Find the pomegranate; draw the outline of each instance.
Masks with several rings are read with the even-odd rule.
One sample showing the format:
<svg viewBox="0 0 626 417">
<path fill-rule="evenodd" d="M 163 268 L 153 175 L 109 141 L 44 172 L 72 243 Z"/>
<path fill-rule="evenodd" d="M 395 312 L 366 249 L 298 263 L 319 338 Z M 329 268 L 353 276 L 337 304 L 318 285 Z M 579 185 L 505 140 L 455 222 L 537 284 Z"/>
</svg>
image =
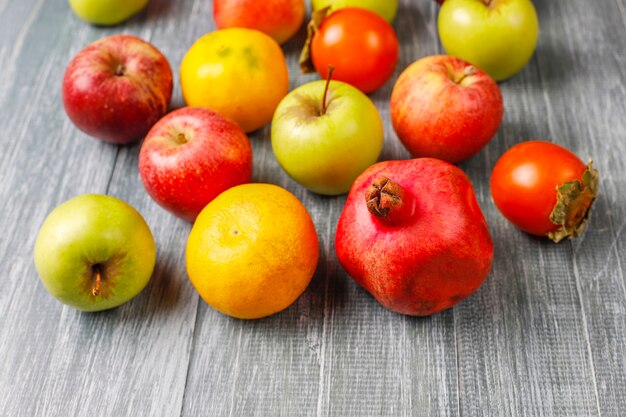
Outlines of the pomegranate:
<svg viewBox="0 0 626 417">
<path fill-rule="evenodd" d="M 421 158 L 401 161 L 386 161 L 371 166 L 357 178 L 351 189 L 337 227 L 335 246 L 340 263 L 348 273 L 386 308 L 399 313 L 417 316 L 430 315 L 451 307 L 477 290 L 490 272 L 493 256 L 493 244 L 485 219 L 477 202 L 470 180 L 460 168 L 438 159 Z"/>
</svg>

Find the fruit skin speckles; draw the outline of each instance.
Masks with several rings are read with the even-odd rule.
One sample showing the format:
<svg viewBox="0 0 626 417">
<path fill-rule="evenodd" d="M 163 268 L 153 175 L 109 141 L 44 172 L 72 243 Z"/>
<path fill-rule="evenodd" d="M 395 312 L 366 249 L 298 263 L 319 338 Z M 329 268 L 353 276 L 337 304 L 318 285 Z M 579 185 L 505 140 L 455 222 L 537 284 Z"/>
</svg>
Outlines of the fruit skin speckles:
<svg viewBox="0 0 626 417">
<path fill-rule="evenodd" d="M 243 53 L 244 59 L 247 65 L 250 69 L 260 69 L 259 59 L 255 53 L 252 47 L 247 47 L 243 49 Z"/>
</svg>

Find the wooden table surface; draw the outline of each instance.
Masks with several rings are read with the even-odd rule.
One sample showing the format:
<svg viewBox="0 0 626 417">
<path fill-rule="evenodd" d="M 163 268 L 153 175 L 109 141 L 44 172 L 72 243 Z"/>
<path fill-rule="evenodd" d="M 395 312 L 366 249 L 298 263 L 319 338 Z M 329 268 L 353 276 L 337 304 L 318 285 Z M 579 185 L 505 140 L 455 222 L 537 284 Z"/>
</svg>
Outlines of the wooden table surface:
<svg viewBox="0 0 626 417">
<path fill-rule="evenodd" d="M 542 28 L 537 50 L 529 65 L 518 75 L 500 85 L 505 99 L 505 117 L 497 136 L 480 154 L 460 165 L 472 179 L 496 246 L 493 270 L 479 291 L 452 309 L 428 318 L 412 318 L 386 311 L 341 270 L 333 248 L 334 230 L 346 197 L 321 197 L 305 191 L 281 171 L 271 150 L 268 126 L 249 136 L 254 148 L 254 181 L 278 183 L 299 196 L 312 214 L 320 237 L 321 255 L 318 271 L 304 295 L 286 311 L 259 321 L 241 321 L 226 317 L 206 306 L 189 283 L 185 270 L 184 249 L 191 225 L 162 210 L 144 191 L 137 170 L 138 145 L 120 148 L 99 142 L 78 131 L 65 116 L 61 101 L 61 81 L 67 63 L 83 46 L 110 33 L 132 33 L 154 43 L 169 59 L 176 74 L 173 108 L 183 106 L 177 71 L 185 52 L 195 39 L 213 29 L 211 0 L 152 0 L 146 12 L 115 28 L 94 28 L 76 18 L 63 0 L 0 0 L 0 231 L 0 417 L 9 416 L 621 416 L 626 416 L 626 104 L 626 2 L 622 0 L 535 0 Z M 158 248 L 157 268 L 150 285 L 133 301 L 111 311 L 89 315 L 64 306 L 47 294 L 33 266 L 33 244 L 44 217 L 61 202 L 83 193 L 107 193 L 129 202 L 143 214 L 155 235 Z M 533 138 L 563 143 L 585 160 L 592 157 L 601 173 L 600 193 L 584 237 L 558 244 L 528 236 L 512 227 L 497 211 L 489 195 L 488 176 L 499 156 L 512 145 Z M 442 52 L 436 31 L 437 4 L 431 0 L 403 0 L 394 24 L 401 42 L 401 58 L 394 78 L 372 96 L 382 115 L 386 131 L 382 159 L 409 158 L 390 126 L 388 99 L 398 73 L 417 58 Z M 301 76 L 295 68 L 302 35 L 284 46 L 291 69 L 291 88 L 318 78 L 314 75 Z"/>
</svg>

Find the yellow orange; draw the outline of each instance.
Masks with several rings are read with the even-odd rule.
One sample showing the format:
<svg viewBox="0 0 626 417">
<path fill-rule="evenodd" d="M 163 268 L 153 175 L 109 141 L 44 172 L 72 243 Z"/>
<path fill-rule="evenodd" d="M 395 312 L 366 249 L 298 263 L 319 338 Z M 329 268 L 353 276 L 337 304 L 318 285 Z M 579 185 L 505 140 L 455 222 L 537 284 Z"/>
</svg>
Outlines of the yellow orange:
<svg viewBox="0 0 626 417">
<path fill-rule="evenodd" d="M 295 196 L 283 188 L 269 184 L 245 184 L 227 190 L 206 206 L 197 218 L 188 239 L 186 253 L 187 270 L 190 280 L 203 299 L 211 306 L 224 314 L 243 319 L 261 318 L 283 310 L 293 303 L 307 287 L 316 269 L 319 254 L 317 233 L 307 210 Z"/>
<path fill-rule="evenodd" d="M 277 106 L 283 97 L 287 94 L 289 85 L 289 75 L 284 55 L 280 47 L 270 36 L 255 30 L 240 28 L 230 28 L 212 32 L 198 39 L 186 54 L 182 62 L 180 72 L 182 90 L 185 101 L 190 106 L 208 107 L 237 123 L 246 132 L 254 131 L 270 121 Z"/>
</svg>

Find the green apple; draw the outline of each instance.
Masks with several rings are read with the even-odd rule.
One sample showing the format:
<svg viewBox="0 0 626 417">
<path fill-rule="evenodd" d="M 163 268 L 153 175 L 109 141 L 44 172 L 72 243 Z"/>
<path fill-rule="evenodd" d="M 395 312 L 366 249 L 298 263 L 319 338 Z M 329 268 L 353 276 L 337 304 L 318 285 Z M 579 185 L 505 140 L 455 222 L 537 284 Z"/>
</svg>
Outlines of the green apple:
<svg viewBox="0 0 626 417">
<path fill-rule="evenodd" d="M 448 54 L 465 60 L 481 68 L 498 81 L 506 79 L 516 74 L 528 63 L 535 49 L 538 36 L 539 26 L 536 12 L 531 0 L 446 0 L 440 9 L 438 21 L 438 28 L 441 41 Z"/>
<path fill-rule="evenodd" d="M 358 7 L 370 10 L 378 14 L 391 23 L 392 23 L 396 15 L 398 8 L 398 0 L 312 0 L 312 7 L 314 11 L 330 6 L 335 10 L 347 7 Z"/>
<path fill-rule="evenodd" d="M 353 182 L 362 171 L 377 161 L 383 145 L 383 125 L 378 111 L 370 99 L 358 89 L 342 82 L 320 80 L 303 85 L 294 90 L 283 99 L 277 108 L 272 121 L 271 138 L 273 150 L 280 165 L 294 180 L 310 190 L 319 194 L 334 195 L 345 193 L 349 190 Z"/>
<path fill-rule="evenodd" d="M 69 200 L 55 208 L 44 221 L 35 243 L 34 254 L 35 265 L 44 285 L 51 294 L 63 303 L 84 311 L 100 311 L 118 306 L 134 297 L 148 284 L 154 268 L 156 256 L 155 244 L 151 231 L 141 215 L 132 207 L 119 199 L 105 195 L 85 194 Z"/>
<path fill-rule="evenodd" d="M 69 0 L 69 3 L 74 12 L 82 19 L 92 24 L 109 26 L 118 24 L 138 13 L 145 8 L 150 0 Z"/>
</svg>

